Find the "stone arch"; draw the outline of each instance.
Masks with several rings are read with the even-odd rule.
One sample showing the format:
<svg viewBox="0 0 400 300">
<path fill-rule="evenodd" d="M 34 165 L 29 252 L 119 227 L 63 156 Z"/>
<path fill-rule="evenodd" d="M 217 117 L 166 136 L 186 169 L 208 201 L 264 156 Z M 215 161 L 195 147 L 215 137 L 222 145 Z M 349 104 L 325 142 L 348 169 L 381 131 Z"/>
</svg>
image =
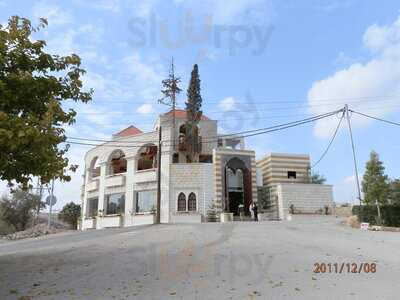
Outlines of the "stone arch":
<svg viewBox="0 0 400 300">
<path fill-rule="evenodd" d="M 188 211 L 197 211 L 197 205 L 196 194 L 193 192 L 191 192 L 188 197 L 188 203 L 187 208 L 188 206 Z"/>
<path fill-rule="evenodd" d="M 177 210 L 178 212 L 185 211 L 186 211 L 186 195 L 182 192 L 180 192 L 178 196 L 177 203 Z"/>
<path fill-rule="evenodd" d="M 125 153 L 122 150 L 119 149 L 112 151 L 107 160 L 107 175 L 113 175 L 122 173 L 126 173 L 127 169 L 127 161 L 125 157 Z"/>
<path fill-rule="evenodd" d="M 157 168 L 157 158 L 158 148 L 156 145 L 152 144 L 146 144 L 139 149 L 137 153 L 137 157 L 136 170 L 140 171 L 145 170 Z"/>
<path fill-rule="evenodd" d="M 89 179 L 92 179 L 100 176 L 101 170 L 100 163 L 99 165 L 100 160 L 98 156 L 95 156 L 91 161 L 89 167 Z"/>
<path fill-rule="evenodd" d="M 233 157 L 227 161 L 225 165 L 224 179 L 224 205 L 225 211 L 229 212 L 233 212 L 235 214 L 239 214 L 239 206 L 241 203 L 244 207 L 245 214 L 250 214 L 249 208 L 252 201 L 252 189 L 251 172 L 244 161 L 237 157 Z"/>
</svg>

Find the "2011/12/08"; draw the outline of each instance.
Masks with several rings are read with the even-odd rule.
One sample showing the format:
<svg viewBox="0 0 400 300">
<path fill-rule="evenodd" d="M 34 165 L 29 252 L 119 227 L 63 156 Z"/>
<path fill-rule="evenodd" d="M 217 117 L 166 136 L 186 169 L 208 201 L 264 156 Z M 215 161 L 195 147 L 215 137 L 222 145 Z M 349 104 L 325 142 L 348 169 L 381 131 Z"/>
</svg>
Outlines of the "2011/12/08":
<svg viewBox="0 0 400 300">
<path fill-rule="evenodd" d="M 377 269 L 377 264 L 375 263 L 346 263 L 342 262 L 344 263 L 315 263 L 314 266 L 313 272 L 316 273 L 340 273 L 338 274 L 347 273 L 359 274 L 364 273 L 376 273 Z"/>
</svg>

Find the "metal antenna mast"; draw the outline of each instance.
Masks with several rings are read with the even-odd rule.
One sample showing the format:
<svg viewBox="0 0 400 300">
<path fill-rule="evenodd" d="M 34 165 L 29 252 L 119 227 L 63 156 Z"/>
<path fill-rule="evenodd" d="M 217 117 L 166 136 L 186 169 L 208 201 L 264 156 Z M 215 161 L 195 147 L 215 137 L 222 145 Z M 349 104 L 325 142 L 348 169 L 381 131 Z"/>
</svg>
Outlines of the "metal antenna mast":
<svg viewBox="0 0 400 300">
<path fill-rule="evenodd" d="M 172 57 L 170 72 L 167 79 L 163 80 L 162 84 L 164 88 L 162 92 L 165 96 L 161 99 L 157 101 L 160 103 L 169 106 L 171 106 L 172 110 L 172 116 L 173 120 L 172 129 L 172 140 L 173 152 L 176 148 L 176 117 L 175 113 L 176 107 L 176 95 L 182 92 L 178 85 L 181 79 L 175 76 L 174 64 L 174 60 Z M 166 102 L 165 100 L 168 98 Z"/>
</svg>

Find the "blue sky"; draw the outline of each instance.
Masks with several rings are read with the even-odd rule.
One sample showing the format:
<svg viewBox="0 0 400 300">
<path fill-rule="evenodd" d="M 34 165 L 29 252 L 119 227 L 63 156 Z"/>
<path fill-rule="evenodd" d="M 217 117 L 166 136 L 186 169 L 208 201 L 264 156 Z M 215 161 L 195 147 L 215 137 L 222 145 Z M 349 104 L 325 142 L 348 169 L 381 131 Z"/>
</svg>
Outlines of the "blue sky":
<svg viewBox="0 0 400 300">
<path fill-rule="evenodd" d="M 203 110 L 207 116 L 220 120 L 220 132 L 230 132 L 264 127 L 334 110 L 341 107 L 347 102 L 353 109 L 399 122 L 400 98 L 400 14 L 398 1 L 324 0 L 295 1 L 243 0 L 232 1 L 214 0 L 195 1 L 181 0 L 128 0 L 16 1 L 0 0 L 0 22 L 4 24 L 11 15 L 25 16 L 35 21 L 40 17 L 48 17 L 49 27 L 37 36 L 48 40 L 48 51 L 59 54 L 77 53 L 82 59 L 87 73 L 84 79 L 85 87 L 96 90 L 91 105 L 69 105 L 78 111 L 77 123 L 66 130 L 69 136 L 95 138 L 109 138 L 111 134 L 131 124 L 145 130 L 150 129 L 157 114 L 167 110 L 158 104 L 160 85 L 168 70 L 170 57 L 174 56 L 178 75 L 182 77 L 183 92 L 179 97 L 179 104 L 182 108 L 190 73 L 193 63 L 198 63 L 202 82 Z M 246 139 L 247 148 L 254 149 L 259 157 L 270 152 L 309 153 L 315 162 L 326 147 L 338 121 L 334 116 L 329 120 L 268 135 Z M 379 153 L 390 177 L 400 177 L 399 158 L 400 144 L 398 127 L 365 120 L 352 115 L 360 174 L 372 149 Z M 344 122 L 330 152 L 316 169 L 335 186 L 335 201 L 352 202 L 356 198 L 350 143 Z M 56 183 L 56 194 L 60 200 L 58 207 L 69 201 L 78 202 L 83 167 L 82 160 L 87 147 L 72 146 L 69 155 L 72 162 L 82 165 L 70 183 Z"/>
</svg>

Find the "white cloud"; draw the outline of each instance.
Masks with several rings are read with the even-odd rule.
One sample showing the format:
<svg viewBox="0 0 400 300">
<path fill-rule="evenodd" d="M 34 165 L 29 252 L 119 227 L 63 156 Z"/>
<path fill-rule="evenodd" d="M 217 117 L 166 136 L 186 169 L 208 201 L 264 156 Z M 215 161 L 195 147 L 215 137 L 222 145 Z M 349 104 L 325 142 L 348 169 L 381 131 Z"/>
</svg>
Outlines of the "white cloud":
<svg viewBox="0 0 400 300">
<path fill-rule="evenodd" d="M 146 59 L 138 53 L 134 53 L 121 59 L 117 64 L 120 73 L 126 82 L 122 88 L 125 93 L 141 100 L 154 100 L 160 93 L 161 82 L 166 74 L 164 67 L 159 60 Z"/>
<path fill-rule="evenodd" d="M 92 25 L 94 24 L 84 24 L 73 28 L 57 29 L 57 31 L 52 31 L 49 23 L 49 27 L 47 47 L 50 53 L 66 56 L 74 53 L 79 55 L 83 57 L 83 55 L 87 54 L 87 58 L 93 62 L 103 62 L 107 59 L 104 56 L 99 54 L 100 44 L 103 40 L 104 28 L 101 24 Z"/>
<path fill-rule="evenodd" d="M 228 111 L 233 110 L 236 108 L 236 100 L 232 97 L 227 97 L 220 101 L 220 104 L 219 102 L 218 107 L 224 111 Z"/>
<path fill-rule="evenodd" d="M 350 7 L 354 4 L 355 0 L 316 0 L 314 6 L 317 10 L 328 13 L 341 9 L 345 9 Z"/>
<path fill-rule="evenodd" d="M 143 104 L 137 108 L 136 112 L 142 114 L 149 114 L 154 112 L 153 106 L 150 104 Z"/>
<path fill-rule="evenodd" d="M 368 112 L 368 109 L 373 109 L 373 114 L 377 116 L 382 116 L 395 110 L 394 103 L 380 102 L 378 107 L 376 105 L 379 99 L 375 99 L 375 102 L 371 102 L 371 97 L 394 95 L 398 94 L 400 90 L 400 18 L 389 26 L 383 26 L 373 25 L 367 29 L 363 39 L 366 47 L 372 52 L 373 56 L 370 60 L 365 63 L 354 63 L 347 68 L 341 69 L 330 76 L 314 83 L 308 93 L 308 101 L 312 113 L 317 114 L 326 112 L 342 106 L 348 101 L 351 107 L 360 111 Z M 331 135 L 337 123 L 337 119 L 333 118 L 328 120 L 322 120 L 318 121 L 315 127 L 314 132 L 317 137 L 325 138 Z M 368 120 L 357 118 L 354 122 L 356 126 L 362 126 L 368 123 Z M 326 103 L 329 98 L 329 105 L 320 105 Z M 352 101 L 356 103 L 351 104 Z"/>
<path fill-rule="evenodd" d="M 116 110 L 112 110 L 108 107 L 102 106 L 96 105 L 98 106 L 92 105 L 80 105 L 78 111 L 77 116 L 80 118 L 84 117 L 85 121 L 89 122 L 93 125 L 102 126 L 112 125 L 113 121 L 119 117 L 123 112 Z M 80 135 L 83 136 L 83 132 L 80 132 Z M 88 134 L 91 135 L 93 134 Z"/>
<path fill-rule="evenodd" d="M 237 0 L 233 1 L 219 0 L 206 0 L 199 2 L 192 0 L 179 0 L 174 4 L 183 6 L 188 11 L 194 11 L 200 15 L 212 15 L 213 23 L 217 25 L 244 24 L 255 22 L 258 23 L 271 23 L 276 14 L 271 1 L 269 0 Z"/>
<path fill-rule="evenodd" d="M 73 21 L 71 16 L 68 11 L 57 6 L 45 0 L 36 2 L 34 6 L 32 11 L 33 17 L 37 19 L 41 18 L 45 18 L 49 21 L 49 26 L 61 26 L 69 24 Z"/>
<path fill-rule="evenodd" d="M 100 9 L 113 12 L 116 13 L 120 12 L 121 8 L 121 5 L 120 0 L 98 0 L 92 2 L 94 7 L 98 9 Z"/>
</svg>

